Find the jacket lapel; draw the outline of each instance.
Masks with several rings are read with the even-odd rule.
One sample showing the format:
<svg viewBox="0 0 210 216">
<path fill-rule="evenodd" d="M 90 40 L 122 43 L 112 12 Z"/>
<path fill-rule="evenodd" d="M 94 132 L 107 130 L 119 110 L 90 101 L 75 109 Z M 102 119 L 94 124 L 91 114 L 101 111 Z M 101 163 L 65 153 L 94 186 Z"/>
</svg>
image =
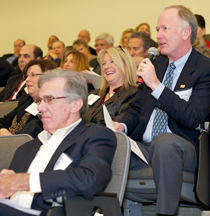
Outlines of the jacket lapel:
<svg viewBox="0 0 210 216">
<path fill-rule="evenodd" d="M 197 57 L 197 54 L 195 50 L 193 48 L 192 52 L 189 57 L 187 61 L 182 70 L 176 85 L 174 91 L 182 90 L 190 88 L 191 87 L 187 84 L 190 82 L 191 82 L 191 76 L 192 74 L 195 70 L 195 65 Z"/>
<path fill-rule="evenodd" d="M 91 122 L 91 119 L 95 117 L 103 108 L 103 105 L 102 107 L 101 102 L 104 98 L 107 92 L 107 89 L 102 95 L 100 99 L 96 102 L 96 107 L 97 107 L 95 111 L 90 120 Z M 117 93 L 114 94 L 111 98 L 104 102 L 105 105 L 107 106 L 112 103 L 116 100 L 117 100 L 117 99 L 121 94 L 124 90 L 124 87 L 122 86 Z"/>
<path fill-rule="evenodd" d="M 74 128 L 65 138 L 58 147 L 57 149 L 50 160 L 45 170 L 46 171 L 53 170 L 53 168 L 56 162 L 62 153 L 66 151 L 69 147 L 75 143 L 75 139 L 80 136 L 80 135 L 86 128 L 86 127 L 83 121 L 79 123 L 79 125 Z"/>
</svg>

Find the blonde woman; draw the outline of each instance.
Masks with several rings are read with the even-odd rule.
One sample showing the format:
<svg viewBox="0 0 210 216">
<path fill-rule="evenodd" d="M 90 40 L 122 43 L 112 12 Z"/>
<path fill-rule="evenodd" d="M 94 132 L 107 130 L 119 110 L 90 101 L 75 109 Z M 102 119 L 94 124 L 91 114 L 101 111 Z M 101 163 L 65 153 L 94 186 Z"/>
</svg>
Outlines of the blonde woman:
<svg viewBox="0 0 210 216">
<path fill-rule="evenodd" d="M 94 100 L 90 101 L 89 99 L 89 107 L 83 117 L 83 120 L 88 123 L 104 124 L 103 107 L 102 105 L 105 104 L 112 119 L 112 120 L 116 121 L 120 120 L 124 113 L 128 110 L 135 95 L 137 90 L 136 81 L 136 67 L 134 62 L 132 58 L 129 53 L 120 46 L 118 47 L 104 49 L 99 52 L 98 59 L 102 69 L 102 81 L 100 89 L 95 90 L 91 92 L 89 98 L 93 96 Z"/>
</svg>

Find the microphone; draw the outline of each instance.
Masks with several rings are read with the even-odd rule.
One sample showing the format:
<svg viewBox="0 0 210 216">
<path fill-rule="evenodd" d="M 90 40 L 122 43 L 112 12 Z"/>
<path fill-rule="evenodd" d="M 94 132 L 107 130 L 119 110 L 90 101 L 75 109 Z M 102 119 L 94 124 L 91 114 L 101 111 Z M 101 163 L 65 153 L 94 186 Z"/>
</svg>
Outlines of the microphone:
<svg viewBox="0 0 210 216">
<path fill-rule="evenodd" d="M 157 48 L 153 47 L 150 47 L 148 50 L 148 58 L 149 58 L 152 63 L 154 58 L 154 57 L 158 55 L 158 51 Z M 144 83 L 144 79 L 143 81 L 142 77 L 139 76 L 136 83 L 139 85 L 142 85 Z"/>
</svg>

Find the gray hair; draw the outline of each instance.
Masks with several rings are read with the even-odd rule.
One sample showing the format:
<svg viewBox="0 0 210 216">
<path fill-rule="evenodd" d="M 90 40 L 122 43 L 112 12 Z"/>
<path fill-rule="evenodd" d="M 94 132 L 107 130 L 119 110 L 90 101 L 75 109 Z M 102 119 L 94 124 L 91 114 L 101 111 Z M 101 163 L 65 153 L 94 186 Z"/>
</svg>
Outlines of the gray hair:
<svg viewBox="0 0 210 216">
<path fill-rule="evenodd" d="M 114 44 L 114 39 L 112 35 L 104 32 L 104 33 L 99 34 L 95 39 L 95 41 L 102 39 L 105 39 L 103 40 L 107 41 L 107 43 L 111 45 L 112 44 Z"/>
<path fill-rule="evenodd" d="M 144 32 L 135 32 L 133 33 L 132 33 L 128 39 L 128 42 L 126 43 L 129 43 L 130 39 L 134 38 L 138 38 L 142 40 L 142 44 L 145 52 L 146 51 L 151 47 L 151 39 L 149 35 Z"/>
<path fill-rule="evenodd" d="M 66 82 L 63 89 L 68 102 L 70 102 L 74 100 L 82 99 L 83 103 L 83 105 L 81 109 L 80 110 L 80 115 L 82 116 L 85 112 L 87 108 L 87 100 L 88 94 L 87 83 L 83 76 L 79 73 L 74 71 L 70 71 L 66 69 L 56 69 L 45 72 L 42 76 L 40 76 L 38 83 L 39 88 L 46 82 L 47 82 L 57 78 L 63 78 L 67 81 Z"/>
<path fill-rule="evenodd" d="M 166 7 L 164 11 L 168 10 L 169 9 L 177 9 L 178 11 L 178 17 L 181 19 L 182 23 L 181 30 L 185 27 L 190 27 L 192 32 L 191 31 L 190 41 L 193 46 L 193 44 L 197 36 L 197 22 L 196 18 L 190 9 L 189 9 L 182 5 L 171 5 L 173 6 Z"/>
</svg>

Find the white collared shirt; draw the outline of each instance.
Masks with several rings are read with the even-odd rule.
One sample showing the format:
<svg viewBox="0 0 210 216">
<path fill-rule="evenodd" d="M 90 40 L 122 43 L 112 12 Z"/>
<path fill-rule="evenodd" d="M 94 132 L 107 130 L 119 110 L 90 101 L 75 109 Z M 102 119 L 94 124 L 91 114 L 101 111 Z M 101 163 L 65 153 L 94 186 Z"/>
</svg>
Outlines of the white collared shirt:
<svg viewBox="0 0 210 216">
<path fill-rule="evenodd" d="M 33 200 L 34 193 L 41 193 L 42 189 L 41 190 L 40 178 L 39 173 L 45 172 L 44 171 L 46 167 L 56 150 L 60 144 L 69 133 L 82 121 L 81 118 L 80 119 L 69 126 L 67 127 L 58 129 L 55 133 L 51 135 L 50 133 L 44 130 L 38 134 L 38 138 L 42 143 L 41 147 L 40 148 L 30 166 L 27 172 L 28 173 L 30 173 L 30 177 L 29 182 L 30 192 L 22 191 L 17 192 L 9 199 L 13 202 L 24 207 L 30 208 Z"/>
<path fill-rule="evenodd" d="M 174 74 L 172 86 L 172 90 L 174 90 L 176 84 L 183 68 L 189 57 L 192 51 L 192 48 L 191 48 L 186 55 L 185 55 L 181 58 L 174 62 L 174 63 L 176 67 L 174 71 Z M 152 128 L 154 119 L 156 111 L 155 109 L 154 109 L 151 116 L 144 134 L 143 135 L 143 141 L 147 143 L 152 141 L 151 140 Z M 164 81 L 165 79 L 165 75 L 164 77 L 162 83 L 160 83 L 156 89 L 151 93 L 154 98 L 158 99 L 162 93 L 165 87 L 163 83 Z M 171 133 L 171 131 L 167 125 L 167 132 Z M 169 60 L 169 64 L 172 62 L 173 61 Z M 169 65 L 168 66 L 167 70 L 168 72 L 169 68 Z M 167 71 L 166 73 L 164 74 L 166 75 Z"/>
</svg>

